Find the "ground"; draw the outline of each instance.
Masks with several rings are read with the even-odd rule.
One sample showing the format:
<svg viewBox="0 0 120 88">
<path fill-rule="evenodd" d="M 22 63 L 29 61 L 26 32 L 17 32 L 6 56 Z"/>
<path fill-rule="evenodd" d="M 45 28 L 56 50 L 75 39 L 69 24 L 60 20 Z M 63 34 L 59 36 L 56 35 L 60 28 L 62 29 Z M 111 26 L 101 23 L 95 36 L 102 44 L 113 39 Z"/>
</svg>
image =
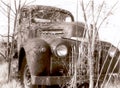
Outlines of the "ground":
<svg viewBox="0 0 120 88">
<path fill-rule="evenodd" d="M 0 64 L 0 88 L 23 88 L 23 87 L 19 81 L 19 80 L 14 77 L 9 81 L 8 80 L 8 63 L 4 61 L 1 63 Z M 120 78 L 116 76 L 114 76 L 114 78 L 113 76 L 111 80 L 108 84 L 108 85 L 105 84 L 104 88 L 120 88 Z M 14 67 L 16 63 L 14 60 L 12 63 L 13 68 Z M 16 70 L 14 69 L 13 69 L 14 71 Z M 13 70 L 12 72 L 14 73 Z"/>
</svg>

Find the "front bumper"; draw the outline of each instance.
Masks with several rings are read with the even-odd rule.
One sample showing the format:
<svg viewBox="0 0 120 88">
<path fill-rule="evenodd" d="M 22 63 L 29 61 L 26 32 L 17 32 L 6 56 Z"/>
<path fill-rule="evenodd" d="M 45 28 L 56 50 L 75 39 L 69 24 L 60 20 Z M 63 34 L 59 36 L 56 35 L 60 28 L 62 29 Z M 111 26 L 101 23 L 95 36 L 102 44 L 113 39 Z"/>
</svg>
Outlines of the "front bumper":
<svg viewBox="0 0 120 88">
<path fill-rule="evenodd" d="M 85 83 L 89 83 L 89 77 L 87 76 L 76 76 L 78 77 L 70 76 L 33 76 L 32 74 L 31 79 L 32 84 L 37 85 L 62 85 L 71 83 L 73 81 L 77 81 L 75 82 L 81 84 Z M 99 78 L 99 82 L 103 82 L 101 81 L 103 80 L 105 75 L 102 75 L 100 79 Z M 97 76 L 95 76 L 94 79 L 95 82 L 97 80 Z"/>
<path fill-rule="evenodd" d="M 70 81 L 71 77 L 67 76 L 33 76 L 31 77 L 32 79 L 32 84 L 39 85 L 59 85 L 57 84 L 61 85 L 66 83 Z"/>
</svg>

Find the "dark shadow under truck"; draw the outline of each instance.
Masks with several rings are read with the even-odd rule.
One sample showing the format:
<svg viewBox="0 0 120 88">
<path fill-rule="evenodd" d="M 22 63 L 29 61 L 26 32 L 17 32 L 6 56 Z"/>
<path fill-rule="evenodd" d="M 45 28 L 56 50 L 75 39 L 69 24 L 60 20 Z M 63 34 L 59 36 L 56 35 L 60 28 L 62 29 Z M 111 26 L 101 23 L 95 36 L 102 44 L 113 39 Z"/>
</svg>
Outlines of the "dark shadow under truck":
<svg viewBox="0 0 120 88">
<path fill-rule="evenodd" d="M 88 43 L 89 43 L 85 37 L 83 37 L 85 32 L 84 28 L 84 24 L 80 22 L 74 22 L 74 18 L 72 14 L 68 11 L 59 8 L 47 6 L 35 5 L 36 6 L 32 5 L 33 6 L 24 6 L 21 10 L 17 19 L 17 28 L 15 38 L 17 46 L 14 48 L 17 49 L 18 57 L 18 72 L 19 72 L 21 76 L 21 80 L 24 85 L 25 88 L 33 88 L 37 87 L 38 84 L 40 88 L 54 87 L 57 88 L 65 88 L 70 85 L 70 83 L 75 73 L 75 69 L 77 69 L 76 78 L 76 84 L 77 88 L 88 88 L 89 84 L 89 70 L 87 54 L 88 49 L 87 48 Z M 108 42 L 104 42 L 99 40 L 95 43 L 94 60 L 94 75 L 95 75 L 94 79 L 95 83 L 97 79 L 101 69 L 104 63 L 106 65 L 103 69 L 102 74 L 98 82 L 102 82 L 103 78 L 104 77 L 110 63 L 111 59 L 113 59 L 109 71 L 109 73 L 111 73 L 114 67 L 114 66 L 118 59 L 120 53 L 118 49 L 109 43 Z M 118 73 L 119 71 L 119 66 L 117 66 L 117 68 L 112 72 L 114 73 Z M 82 50 L 78 47 L 83 46 Z M 105 63 L 104 62 L 105 61 L 106 57 L 107 55 L 107 59 Z M 76 63 L 79 63 L 76 68 Z M 81 50 L 82 52 L 81 57 L 80 54 Z"/>
</svg>

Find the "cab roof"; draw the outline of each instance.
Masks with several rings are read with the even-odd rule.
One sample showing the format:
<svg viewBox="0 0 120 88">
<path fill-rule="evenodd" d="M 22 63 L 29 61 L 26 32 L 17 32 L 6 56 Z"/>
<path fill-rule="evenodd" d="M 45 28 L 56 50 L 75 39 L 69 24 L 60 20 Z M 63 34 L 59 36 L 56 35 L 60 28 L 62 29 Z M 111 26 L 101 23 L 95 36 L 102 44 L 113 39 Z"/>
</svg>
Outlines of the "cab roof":
<svg viewBox="0 0 120 88">
<path fill-rule="evenodd" d="M 52 10 L 61 12 L 67 14 L 71 16 L 73 21 L 74 21 L 74 18 L 71 12 L 64 9 L 59 8 L 51 6 L 37 5 L 30 5 L 26 6 L 23 6 L 21 9 L 22 11 L 25 10 L 31 11 L 36 9 L 43 10 L 50 10 L 48 11 Z"/>
</svg>

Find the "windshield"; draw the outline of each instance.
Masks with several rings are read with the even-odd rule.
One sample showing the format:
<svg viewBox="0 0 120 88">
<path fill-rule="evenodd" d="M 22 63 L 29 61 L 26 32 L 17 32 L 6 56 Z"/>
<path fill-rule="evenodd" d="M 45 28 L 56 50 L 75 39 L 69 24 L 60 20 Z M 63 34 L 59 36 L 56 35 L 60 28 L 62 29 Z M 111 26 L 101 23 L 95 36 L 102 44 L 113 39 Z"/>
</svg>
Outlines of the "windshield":
<svg viewBox="0 0 120 88">
<path fill-rule="evenodd" d="M 43 6 L 29 6 L 25 7 L 21 9 L 20 18 L 20 22 L 23 21 L 21 22 L 26 22 L 27 20 L 27 22 L 31 20 L 32 23 L 48 22 L 70 22 L 74 21 L 74 19 L 71 13 L 65 10 L 53 7 Z"/>
<path fill-rule="evenodd" d="M 32 22 L 61 22 L 62 21 L 63 22 L 67 20 L 69 17 L 69 22 L 70 20 L 71 22 L 70 17 L 69 15 L 59 11 L 51 10 L 33 10 L 31 13 L 32 18 Z"/>
</svg>

